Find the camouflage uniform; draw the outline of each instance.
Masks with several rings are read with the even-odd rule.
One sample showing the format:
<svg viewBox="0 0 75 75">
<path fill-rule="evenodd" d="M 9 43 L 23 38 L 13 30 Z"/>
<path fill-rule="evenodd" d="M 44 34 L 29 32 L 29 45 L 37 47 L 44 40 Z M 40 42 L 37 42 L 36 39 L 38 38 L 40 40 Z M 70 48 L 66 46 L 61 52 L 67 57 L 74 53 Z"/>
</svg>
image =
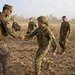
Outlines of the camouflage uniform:
<svg viewBox="0 0 75 75">
<path fill-rule="evenodd" d="M 28 38 L 30 38 L 36 35 L 38 44 L 39 44 L 39 47 L 36 53 L 35 64 L 35 75 L 39 75 L 39 74 L 41 67 L 43 61 L 44 63 L 44 59 L 51 45 L 51 42 L 53 34 L 52 33 L 49 27 L 47 26 L 46 26 L 42 28 L 39 27 L 34 30 L 34 31 L 27 35 L 25 36 Z M 38 17 L 41 18 L 41 17 L 44 18 L 46 18 L 42 16 Z M 45 61 L 48 61 L 46 58 Z M 45 21 L 44 19 L 42 20 Z"/>
<path fill-rule="evenodd" d="M 53 50 L 51 51 L 55 52 L 57 47 L 57 42 L 55 36 L 53 35 L 51 43 L 51 45 L 53 48 Z M 46 26 L 48 26 L 52 32 L 53 33 L 54 28 L 50 25 L 49 27 L 48 23 L 47 21 Z"/>
<path fill-rule="evenodd" d="M 0 63 L 2 63 L 3 71 L 3 75 L 9 75 L 7 74 L 9 71 L 9 65 L 8 61 L 9 63 L 10 54 L 7 46 L 5 41 L 5 37 L 9 34 L 15 38 L 21 37 L 18 35 L 20 34 L 18 34 L 14 31 L 12 29 L 10 26 L 10 25 L 7 20 L 7 18 L 4 14 L 3 12 L 1 13 L 0 14 Z M 8 8 L 12 6 L 5 4 L 5 7 L 9 7 Z M 7 73 L 7 71 L 8 71 L 8 72 Z"/>
<path fill-rule="evenodd" d="M 52 39 L 51 44 L 53 48 L 53 50 L 51 51 L 55 52 L 57 47 L 57 42 L 55 36 L 53 35 Z"/>
<path fill-rule="evenodd" d="M 60 29 L 60 33 L 59 44 L 61 46 L 62 50 L 62 52 L 64 52 L 67 46 L 68 40 L 68 38 L 71 32 L 71 27 L 69 23 L 70 22 L 62 22 Z"/>
<path fill-rule="evenodd" d="M 29 22 L 28 27 L 28 32 L 30 32 L 31 33 L 34 29 L 34 25 L 36 28 L 36 24 L 33 22 Z"/>
<path fill-rule="evenodd" d="M 53 48 L 53 50 L 51 51 L 55 52 L 57 47 L 57 42 L 55 36 L 53 35 L 51 43 L 51 45 Z M 49 27 L 53 34 L 53 32 L 54 28 L 51 26 L 49 26 Z"/>
</svg>

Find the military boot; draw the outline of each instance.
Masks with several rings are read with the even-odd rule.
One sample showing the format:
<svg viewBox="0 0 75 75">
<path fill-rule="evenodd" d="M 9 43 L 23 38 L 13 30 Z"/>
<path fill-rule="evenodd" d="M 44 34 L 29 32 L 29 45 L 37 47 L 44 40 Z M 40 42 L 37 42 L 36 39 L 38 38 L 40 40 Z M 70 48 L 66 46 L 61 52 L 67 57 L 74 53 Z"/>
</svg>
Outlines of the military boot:
<svg viewBox="0 0 75 75">
<path fill-rule="evenodd" d="M 66 54 L 65 49 L 64 47 L 62 50 L 62 54 L 61 52 L 62 55 Z"/>
</svg>

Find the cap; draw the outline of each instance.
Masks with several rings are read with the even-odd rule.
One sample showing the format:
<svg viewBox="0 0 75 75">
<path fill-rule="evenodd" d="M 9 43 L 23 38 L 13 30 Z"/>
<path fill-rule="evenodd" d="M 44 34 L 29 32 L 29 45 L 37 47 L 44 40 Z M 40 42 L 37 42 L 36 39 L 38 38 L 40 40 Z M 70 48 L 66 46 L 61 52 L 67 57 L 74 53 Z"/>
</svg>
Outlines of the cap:
<svg viewBox="0 0 75 75">
<path fill-rule="evenodd" d="M 3 6 L 12 12 L 13 10 L 12 11 L 13 6 L 6 4 Z"/>
</svg>

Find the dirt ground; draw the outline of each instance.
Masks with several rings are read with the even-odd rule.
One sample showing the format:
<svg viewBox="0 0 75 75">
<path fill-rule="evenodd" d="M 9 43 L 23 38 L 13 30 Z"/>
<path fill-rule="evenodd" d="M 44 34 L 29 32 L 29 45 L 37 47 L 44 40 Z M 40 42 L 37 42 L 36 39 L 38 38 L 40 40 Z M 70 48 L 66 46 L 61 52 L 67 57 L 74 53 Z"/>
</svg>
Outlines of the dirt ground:
<svg viewBox="0 0 75 75">
<path fill-rule="evenodd" d="M 29 40 L 29 41 L 27 40 L 21 41 L 18 39 L 16 39 L 12 37 L 9 35 L 10 36 L 6 37 L 6 40 L 8 47 L 9 48 L 11 57 L 10 62 L 10 69 L 11 75 L 34 75 L 34 61 L 36 53 L 38 46 L 36 39 L 36 37 L 33 37 L 35 38 Z M 47 66 L 46 63 L 43 63 L 42 67 L 42 71 L 40 75 L 75 75 L 75 26 L 72 26 L 72 33 L 69 39 L 69 41 L 68 46 L 66 50 L 66 54 L 64 55 L 57 54 L 56 57 L 51 57 L 51 52 L 52 48 L 51 47 L 46 57 L 48 57 L 54 62 L 50 65 L 50 69 L 47 69 L 46 66 Z M 59 28 L 61 27 L 57 26 L 54 26 L 54 33 L 56 37 L 58 43 L 59 39 Z M 22 24 L 22 30 L 19 32 L 17 33 L 25 35 L 26 34 L 27 26 L 23 26 Z M 61 51 L 61 49 L 59 45 L 58 44 L 57 51 Z M 2 71 L 3 70 L 0 70 L 0 74 Z"/>
</svg>

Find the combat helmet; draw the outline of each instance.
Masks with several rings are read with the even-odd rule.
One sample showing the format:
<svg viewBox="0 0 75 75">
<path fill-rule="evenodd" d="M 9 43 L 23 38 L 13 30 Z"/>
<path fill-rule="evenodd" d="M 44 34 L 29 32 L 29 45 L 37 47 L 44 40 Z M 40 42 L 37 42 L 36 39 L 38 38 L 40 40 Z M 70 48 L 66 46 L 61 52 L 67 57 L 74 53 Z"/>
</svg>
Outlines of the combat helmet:
<svg viewBox="0 0 75 75">
<path fill-rule="evenodd" d="M 48 23 L 48 19 L 44 16 L 41 16 L 37 18 L 38 21 L 44 23 Z"/>
</svg>

